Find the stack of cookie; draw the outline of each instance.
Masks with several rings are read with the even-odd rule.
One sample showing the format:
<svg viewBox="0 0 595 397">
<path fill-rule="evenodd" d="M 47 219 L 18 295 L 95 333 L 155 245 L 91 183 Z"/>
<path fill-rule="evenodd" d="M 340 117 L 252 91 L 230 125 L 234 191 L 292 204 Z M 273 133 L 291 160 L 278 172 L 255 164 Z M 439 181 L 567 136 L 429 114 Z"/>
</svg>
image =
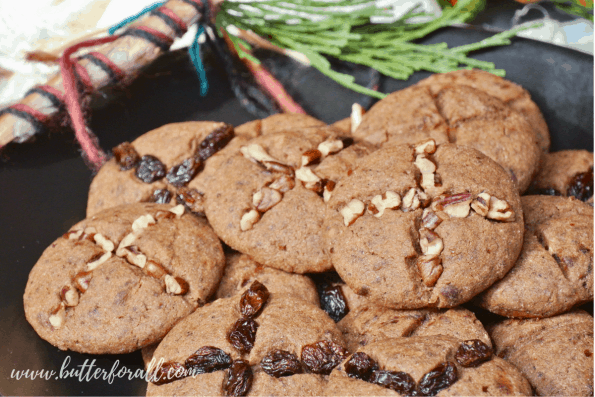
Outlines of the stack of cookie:
<svg viewBox="0 0 595 397">
<path fill-rule="evenodd" d="M 549 153 L 549 133 L 540 111 L 523 88 L 486 72 L 463 71 L 433 76 L 380 101 L 365 114 L 355 105 L 352 116 L 331 126 L 304 115 L 277 115 L 234 128 L 222 122 L 191 122 L 167 125 L 119 146 L 91 183 L 86 218 L 48 248 L 31 272 L 25 293 L 25 313 L 39 335 L 60 348 L 95 354 L 129 352 L 142 348 L 150 375 L 147 395 L 541 395 L 593 395 L 593 317 L 575 307 L 593 300 L 593 209 L 592 205 L 593 155 L 584 151 Z"/>
</svg>

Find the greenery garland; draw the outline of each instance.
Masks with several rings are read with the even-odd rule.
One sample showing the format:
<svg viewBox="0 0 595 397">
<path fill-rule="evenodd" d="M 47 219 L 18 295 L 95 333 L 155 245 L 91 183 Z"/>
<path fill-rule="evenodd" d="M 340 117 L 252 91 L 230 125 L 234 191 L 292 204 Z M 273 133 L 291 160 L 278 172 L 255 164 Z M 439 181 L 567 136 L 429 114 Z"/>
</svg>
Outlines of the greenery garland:
<svg viewBox="0 0 595 397">
<path fill-rule="evenodd" d="M 441 16 L 425 22 L 416 22 L 410 19 L 429 16 L 419 11 L 419 4 L 390 23 L 371 24 L 370 18 L 385 18 L 393 16 L 392 8 L 378 8 L 376 2 L 368 0 L 294 0 L 290 2 L 282 0 L 227 0 L 222 3 L 216 18 L 216 28 L 227 30 L 239 56 L 260 63 L 250 54 L 251 46 L 242 38 L 232 35 L 237 29 L 251 31 L 279 47 L 299 52 L 307 58 L 312 66 L 338 83 L 357 92 L 380 98 L 387 95 L 356 84 L 353 77 L 333 70 L 327 56 L 354 63 L 371 67 L 392 78 L 404 80 L 416 71 L 422 70 L 439 73 L 465 68 L 479 68 L 504 77 L 505 71 L 495 67 L 494 63 L 482 61 L 468 57 L 470 52 L 490 47 L 510 44 L 510 38 L 526 27 L 505 31 L 477 43 L 450 48 L 444 43 L 425 45 L 414 42 L 439 29 L 471 20 L 484 4 L 482 0 L 458 0 L 454 6 L 443 8 Z"/>
</svg>

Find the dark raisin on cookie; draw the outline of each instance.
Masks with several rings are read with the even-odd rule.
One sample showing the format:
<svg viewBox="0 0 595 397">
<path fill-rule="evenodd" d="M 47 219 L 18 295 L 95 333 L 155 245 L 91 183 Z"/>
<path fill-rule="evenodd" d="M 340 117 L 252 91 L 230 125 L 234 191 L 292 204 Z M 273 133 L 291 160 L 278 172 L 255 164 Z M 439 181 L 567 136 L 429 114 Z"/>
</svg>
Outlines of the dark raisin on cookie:
<svg viewBox="0 0 595 397">
<path fill-rule="evenodd" d="M 318 374 L 329 375 L 333 368 L 334 368 L 341 363 L 347 354 L 347 351 L 341 346 L 333 342 L 327 341 L 320 341 L 309 345 L 305 345 L 302 349 L 301 360 L 312 373 Z"/>
<path fill-rule="evenodd" d="M 185 365 L 192 374 L 193 375 L 212 372 L 229 368 L 232 364 L 232 360 L 230 356 L 222 350 L 218 348 L 210 346 L 204 346 L 196 351 L 196 352 L 186 359 Z"/>
<path fill-rule="evenodd" d="M 249 391 L 253 381 L 253 372 L 248 362 L 241 360 L 235 360 L 233 363 L 223 384 L 223 390 L 226 396 L 245 396 Z"/>
<path fill-rule="evenodd" d="M 257 330 L 259 325 L 251 318 L 241 318 L 233 325 L 228 335 L 228 340 L 232 345 L 236 349 L 243 353 L 249 353 L 253 348 Z"/>
<path fill-rule="evenodd" d="M 284 350 L 276 350 L 271 352 L 270 352 L 262 359 L 260 364 L 263 371 L 269 375 L 277 378 L 297 374 L 302 372 L 302 368 L 298 357 L 294 354 Z"/>
<path fill-rule="evenodd" d="M 454 363 L 450 362 L 444 362 L 423 376 L 419 383 L 418 391 L 421 395 L 428 396 L 434 396 L 440 391 L 453 385 L 458 379 L 457 369 Z"/>
<path fill-rule="evenodd" d="M 492 348 L 487 345 L 482 341 L 477 339 L 465 341 L 460 345 L 455 355 L 455 358 L 459 364 L 465 367 L 474 367 L 485 361 L 491 359 L 493 352 Z"/>
<path fill-rule="evenodd" d="M 336 323 L 348 314 L 349 310 L 344 294 L 340 285 L 328 285 L 322 289 L 319 295 L 320 299 L 320 306 Z"/>
<path fill-rule="evenodd" d="M 371 376 L 374 371 L 378 370 L 378 366 L 376 362 L 370 357 L 365 353 L 361 352 L 357 352 L 345 363 L 344 368 L 348 376 L 353 378 L 360 379 L 366 381 L 370 381 Z"/>
<path fill-rule="evenodd" d="M 593 184 L 594 182 L 593 169 L 592 167 L 586 172 L 577 174 L 570 180 L 567 191 L 567 196 L 572 196 L 582 201 L 586 201 L 593 196 Z"/>
<path fill-rule="evenodd" d="M 226 146 L 228 142 L 232 139 L 234 135 L 234 130 L 232 125 L 226 124 L 226 125 L 217 129 L 208 135 L 200 144 L 197 154 L 200 159 L 204 161 L 220 150 Z"/>
<path fill-rule="evenodd" d="M 140 160 L 140 156 L 129 142 L 124 142 L 112 149 L 114 156 L 115 160 L 118 164 L 121 170 L 125 171 L 133 168 L 137 165 Z"/>
<path fill-rule="evenodd" d="M 173 196 L 171 192 L 167 189 L 158 189 L 153 192 L 153 193 L 150 199 L 150 201 L 155 203 L 162 204 L 169 204 Z"/>
<path fill-rule="evenodd" d="M 240 311 L 242 316 L 250 318 L 255 317 L 261 310 L 266 303 L 269 297 L 269 291 L 263 284 L 256 280 L 251 285 L 248 290 L 243 293 L 240 300 Z"/>
<path fill-rule="evenodd" d="M 157 385 L 161 385 L 175 381 L 183 378 L 187 375 L 185 367 L 179 363 L 175 362 L 165 362 L 153 372 L 151 382 Z"/>
<path fill-rule="evenodd" d="M 164 177 L 166 173 L 166 168 L 164 164 L 156 157 L 151 155 L 144 155 L 141 159 L 136 170 L 135 176 L 145 183 L 152 183 Z"/>
<path fill-rule="evenodd" d="M 203 161 L 197 156 L 194 156 L 184 160 L 181 164 L 180 164 L 173 167 L 169 170 L 166 177 L 168 182 L 172 185 L 176 187 L 180 187 L 184 186 L 190 182 L 199 171 L 203 165 Z"/>
<path fill-rule="evenodd" d="M 400 371 L 376 370 L 370 375 L 369 382 L 370 382 L 398 392 L 400 394 L 409 396 L 416 394 L 416 384 L 414 379 L 409 374 Z"/>
</svg>

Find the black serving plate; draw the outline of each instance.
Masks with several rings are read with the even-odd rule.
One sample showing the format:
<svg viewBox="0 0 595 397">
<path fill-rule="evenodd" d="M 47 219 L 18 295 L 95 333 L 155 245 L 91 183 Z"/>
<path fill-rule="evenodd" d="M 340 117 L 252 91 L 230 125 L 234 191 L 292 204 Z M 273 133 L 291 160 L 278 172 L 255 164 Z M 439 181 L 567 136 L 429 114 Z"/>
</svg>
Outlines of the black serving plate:
<svg viewBox="0 0 595 397">
<path fill-rule="evenodd" d="M 107 373 L 116 365 L 116 373 L 124 367 L 132 372 L 142 368 L 140 352 L 118 356 L 96 356 L 61 351 L 39 338 L 25 319 L 22 298 L 29 272 L 45 248 L 85 216 L 87 192 L 92 176 L 80 156 L 71 133 L 55 133 L 30 143 L 5 147 L 0 164 L 0 277 L 0 393 L 7 395 L 145 395 L 145 385 L 143 379 L 84 379 L 91 364 Z M 206 97 L 200 97 L 198 80 L 185 53 L 178 52 L 167 55 L 149 69 L 130 87 L 122 92 L 110 93 L 111 101 L 96 100 L 91 128 L 100 138 L 103 147 L 108 148 L 167 123 L 190 120 L 212 120 L 228 122 L 237 125 L 254 118 L 240 106 L 221 70 L 213 63 L 206 65 L 211 89 Z M 498 68 L 507 69 L 507 78 L 527 88 L 544 114 L 552 135 L 552 150 L 593 148 L 593 57 L 572 50 L 517 37 L 512 45 L 482 51 L 473 55 L 479 59 L 495 62 Z M 288 60 L 270 56 L 264 63 L 286 83 L 291 94 L 298 98 L 312 115 L 329 123 L 349 116 L 351 103 L 366 101 L 363 97 L 339 86 L 317 72 Z M 446 42 L 451 46 L 466 44 L 486 38 L 492 34 L 476 29 L 446 28 L 423 40 L 428 43 Z M 380 91 L 389 92 L 403 88 L 427 77 L 429 73 L 417 73 L 408 81 L 383 80 Z M 48 379 L 16 378 L 16 371 L 27 371 L 31 374 L 43 370 L 56 372 Z M 359 80 L 365 83 L 369 73 L 356 68 Z M 58 378 L 64 365 L 70 377 Z M 73 369 L 83 370 L 81 376 L 72 373 Z"/>
</svg>

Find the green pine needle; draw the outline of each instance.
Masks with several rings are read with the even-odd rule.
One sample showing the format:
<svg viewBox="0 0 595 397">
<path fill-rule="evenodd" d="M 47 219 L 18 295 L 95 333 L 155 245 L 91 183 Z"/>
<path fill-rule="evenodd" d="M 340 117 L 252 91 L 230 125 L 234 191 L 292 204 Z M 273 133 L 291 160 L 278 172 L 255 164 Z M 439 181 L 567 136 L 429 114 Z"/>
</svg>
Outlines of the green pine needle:
<svg viewBox="0 0 595 397">
<path fill-rule="evenodd" d="M 440 73 L 466 68 L 478 68 L 501 76 L 505 74 L 504 70 L 496 69 L 494 63 L 477 60 L 467 56 L 470 52 L 490 47 L 510 44 L 510 38 L 515 36 L 521 28 L 513 29 L 472 44 L 449 48 L 446 43 L 424 45 L 413 42 L 443 27 L 471 20 L 483 6 L 483 0 L 458 0 L 455 6 L 444 8 L 441 16 L 428 22 L 414 23 L 407 22 L 410 18 L 421 15 L 417 5 L 395 22 L 383 24 L 370 24 L 370 17 L 391 17 L 391 11 L 377 8 L 372 0 L 335 0 L 331 2 L 319 0 L 261 0 L 257 1 L 229 0 L 221 3 L 221 9 L 216 18 L 217 28 L 226 28 L 231 25 L 244 30 L 250 30 L 280 47 L 300 52 L 308 58 L 312 66 L 339 84 L 357 92 L 381 99 L 387 95 L 356 84 L 353 77 L 333 70 L 326 56 L 374 68 L 384 75 L 397 79 L 407 80 L 415 71 L 423 70 Z M 245 41 L 230 34 L 231 39 L 239 55 L 259 63 L 257 59 L 241 48 L 251 49 Z"/>
</svg>

